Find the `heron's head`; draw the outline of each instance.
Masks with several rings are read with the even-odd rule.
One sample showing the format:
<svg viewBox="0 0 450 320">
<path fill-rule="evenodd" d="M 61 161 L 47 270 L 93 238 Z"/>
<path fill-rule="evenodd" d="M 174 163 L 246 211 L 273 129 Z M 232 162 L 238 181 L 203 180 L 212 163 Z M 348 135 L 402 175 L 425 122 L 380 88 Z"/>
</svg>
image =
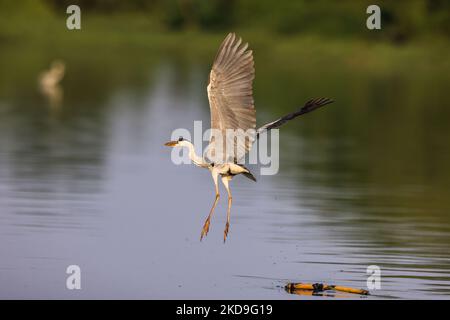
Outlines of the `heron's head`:
<svg viewBox="0 0 450 320">
<path fill-rule="evenodd" d="M 56 73 L 61 74 L 63 74 L 65 71 L 65 65 L 64 61 L 60 60 L 56 60 L 52 62 L 51 66 L 51 70 Z"/>
<path fill-rule="evenodd" d="M 165 146 L 173 147 L 180 146 L 188 146 L 189 143 L 190 142 L 182 137 L 179 137 L 179 139 L 174 141 L 170 141 L 166 143 L 165 142 Z"/>
</svg>

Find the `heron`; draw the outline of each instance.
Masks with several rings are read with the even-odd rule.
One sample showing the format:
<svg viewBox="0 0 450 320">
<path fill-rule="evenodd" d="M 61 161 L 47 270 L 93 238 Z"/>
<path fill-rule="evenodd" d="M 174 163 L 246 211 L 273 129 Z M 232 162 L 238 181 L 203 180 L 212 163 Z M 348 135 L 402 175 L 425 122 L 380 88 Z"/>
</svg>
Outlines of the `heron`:
<svg viewBox="0 0 450 320">
<path fill-rule="evenodd" d="M 317 98 L 309 100 L 299 109 L 262 126 L 256 129 L 256 113 L 253 96 L 253 83 L 255 70 L 252 50 L 248 50 L 248 43 L 243 43 L 242 39 L 234 33 L 229 33 L 220 46 L 213 63 L 209 76 L 209 82 L 207 90 L 211 116 L 211 134 L 208 147 L 208 155 L 200 156 L 196 154 L 194 146 L 190 141 L 181 137 L 177 140 L 164 143 L 170 147 L 183 147 L 188 149 L 188 155 L 194 165 L 210 170 L 215 188 L 215 199 L 201 231 L 200 241 L 208 234 L 212 217 L 220 197 L 218 180 L 219 176 L 228 194 L 228 203 L 226 221 L 223 237 L 225 243 L 229 232 L 232 197 L 229 182 L 236 176 L 241 174 L 256 182 L 255 178 L 248 168 L 243 165 L 240 160 L 250 149 L 255 140 L 263 133 L 276 128 L 297 117 L 317 109 L 334 101 L 327 98 Z M 254 132 L 244 139 L 228 138 L 227 134 L 228 130 L 241 130 L 247 132 Z M 235 150 L 240 150 L 239 156 L 236 156 Z M 226 139 L 218 139 L 219 134 Z"/>
<path fill-rule="evenodd" d="M 61 103 L 63 99 L 63 90 L 60 83 L 64 77 L 65 73 L 65 63 L 61 60 L 56 60 L 52 62 L 49 70 L 47 70 L 41 73 L 38 78 L 39 88 L 42 94 L 49 100 L 50 106 L 54 107 L 58 107 Z"/>
<path fill-rule="evenodd" d="M 51 63 L 50 69 L 45 71 L 41 73 L 39 77 L 39 81 L 40 85 L 47 87 L 53 87 L 59 84 L 62 79 L 63 79 L 65 72 L 65 63 L 60 60 L 56 60 Z"/>
</svg>

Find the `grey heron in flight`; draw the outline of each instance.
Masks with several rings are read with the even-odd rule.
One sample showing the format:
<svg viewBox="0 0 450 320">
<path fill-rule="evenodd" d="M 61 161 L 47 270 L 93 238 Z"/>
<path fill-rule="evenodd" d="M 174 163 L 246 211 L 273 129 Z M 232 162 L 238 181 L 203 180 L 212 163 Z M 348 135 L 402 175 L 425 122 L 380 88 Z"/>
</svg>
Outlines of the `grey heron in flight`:
<svg viewBox="0 0 450 320">
<path fill-rule="evenodd" d="M 333 100 L 325 98 L 310 99 L 298 110 L 256 129 L 256 111 L 254 105 L 252 84 L 254 77 L 254 64 L 252 50 L 247 50 L 248 44 L 243 44 L 242 39 L 230 32 L 221 45 L 215 58 L 209 77 L 209 82 L 207 90 L 211 114 L 211 127 L 212 131 L 208 148 L 209 156 L 198 156 L 195 152 L 193 144 L 189 141 L 181 137 L 177 140 L 168 142 L 164 145 L 172 147 L 186 147 L 189 152 L 189 157 L 195 165 L 207 169 L 211 172 L 215 187 L 215 199 L 201 231 L 200 241 L 208 233 L 211 218 L 220 197 L 218 183 L 219 176 L 228 193 L 227 220 L 224 231 L 224 243 L 228 235 L 230 220 L 230 211 L 232 203 L 232 197 L 229 185 L 229 181 L 235 176 L 241 174 L 254 181 L 256 180 L 249 170 L 238 161 L 250 150 L 253 143 L 262 133 L 278 127 L 291 120 L 301 115 L 333 102 Z M 243 139 L 229 138 L 228 130 L 244 132 L 251 132 Z"/>
</svg>

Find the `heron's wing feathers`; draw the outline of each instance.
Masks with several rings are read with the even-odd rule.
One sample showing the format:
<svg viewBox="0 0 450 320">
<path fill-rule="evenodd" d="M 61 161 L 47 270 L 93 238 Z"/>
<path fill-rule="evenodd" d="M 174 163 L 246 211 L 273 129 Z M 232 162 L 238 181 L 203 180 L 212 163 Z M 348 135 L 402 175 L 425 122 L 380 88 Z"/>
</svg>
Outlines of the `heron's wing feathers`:
<svg viewBox="0 0 450 320">
<path fill-rule="evenodd" d="M 272 122 L 266 124 L 257 129 L 257 135 L 275 128 L 277 128 L 289 121 L 299 116 L 317 109 L 331 103 L 335 101 L 327 98 L 315 98 L 317 99 L 312 99 L 306 102 L 304 106 L 299 110 L 292 113 L 286 115 Z"/>
<path fill-rule="evenodd" d="M 209 148 L 209 158 L 214 157 L 214 162 L 237 160 L 245 155 L 250 149 L 255 137 L 256 117 L 253 97 L 252 84 L 254 77 L 254 64 L 252 50 L 247 50 L 248 44 L 243 44 L 242 39 L 237 37 L 234 33 L 230 33 L 222 43 L 216 56 L 210 73 L 209 82 L 207 89 L 211 113 L 211 127 L 212 131 Z M 233 131 L 240 137 L 234 138 L 227 137 L 226 129 L 242 129 L 242 131 Z M 215 136 L 218 132 L 222 136 L 223 147 L 219 149 L 219 140 Z M 250 135 L 242 136 L 248 129 L 252 129 Z M 232 152 L 227 151 L 227 147 Z"/>
</svg>

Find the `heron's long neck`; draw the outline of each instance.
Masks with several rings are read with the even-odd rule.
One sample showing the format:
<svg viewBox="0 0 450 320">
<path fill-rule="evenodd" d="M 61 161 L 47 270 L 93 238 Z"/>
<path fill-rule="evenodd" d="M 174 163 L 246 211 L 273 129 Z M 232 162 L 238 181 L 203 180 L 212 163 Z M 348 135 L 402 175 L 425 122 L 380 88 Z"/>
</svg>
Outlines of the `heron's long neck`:
<svg viewBox="0 0 450 320">
<path fill-rule="evenodd" d="M 195 153 L 195 149 L 192 143 L 189 143 L 188 145 L 189 153 L 189 157 L 194 164 L 198 166 L 204 166 L 208 164 L 203 160 L 203 158 L 199 156 Z"/>
</svg>

